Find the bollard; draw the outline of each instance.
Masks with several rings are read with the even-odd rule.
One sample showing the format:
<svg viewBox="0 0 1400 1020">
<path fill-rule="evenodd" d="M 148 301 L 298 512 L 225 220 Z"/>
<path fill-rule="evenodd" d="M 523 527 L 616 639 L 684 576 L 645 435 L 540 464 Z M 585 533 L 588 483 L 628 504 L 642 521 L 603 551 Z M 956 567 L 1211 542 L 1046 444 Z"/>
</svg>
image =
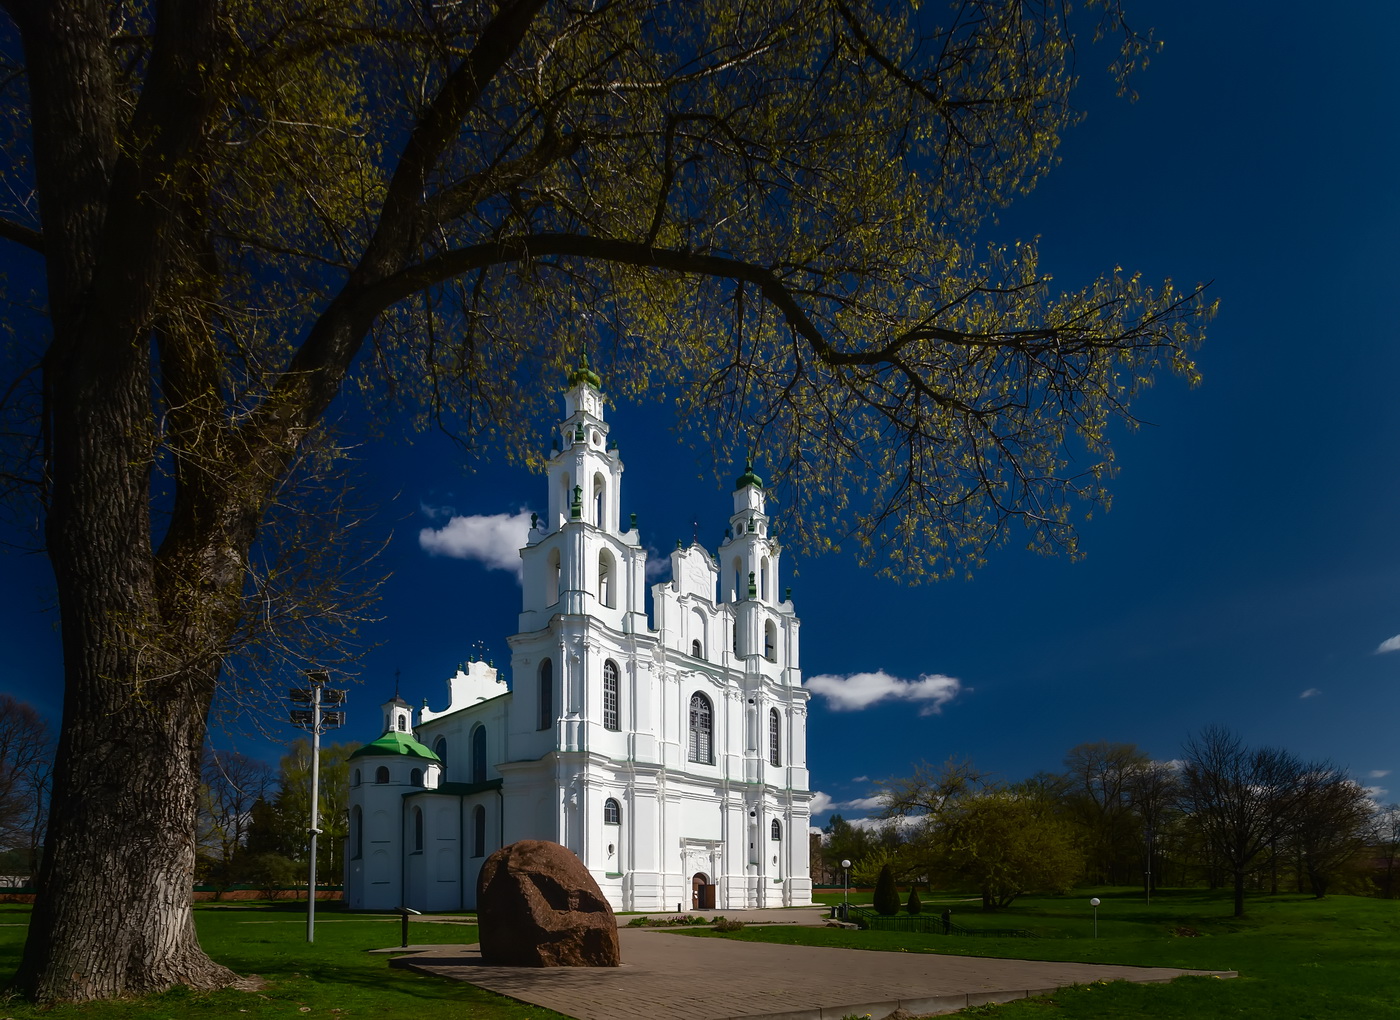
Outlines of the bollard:
<svg viewBox="0 0 1400 1020">
<path fill-rule="evenodd" d="M 408 937 L 409 915 L 421 916 L 421 912 L 405 906 L 401 906 L 399 910 L 402 920 L 402 933 L 401 944 L 402 948 L 407 948 L 409 944 Z"/>
</svg>

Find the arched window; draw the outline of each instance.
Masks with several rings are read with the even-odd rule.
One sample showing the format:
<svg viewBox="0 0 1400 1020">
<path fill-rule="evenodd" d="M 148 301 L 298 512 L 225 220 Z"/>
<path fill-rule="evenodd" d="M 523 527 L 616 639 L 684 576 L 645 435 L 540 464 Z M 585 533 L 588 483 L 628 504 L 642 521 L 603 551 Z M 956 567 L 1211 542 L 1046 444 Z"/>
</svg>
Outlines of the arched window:
<svg viewBox="0 0 1400 1020">
<path fill-rule="evenodd" d="M 770 831 L 771 835 L 771 840 L 780 841 L 782 837 L 782 830 L 781 823 L 775 818 L 771 823 L 771 827 Z"/>
<path fill-rule="evenodd" d="M 537 729 L 544 730 L 552 728 L 555 718 L 553 699 L 553 692 L 554 688 L 553 679 L 552 660 L 546 658 L 541 663 L 539 669 L 539 682 L 538 689 L 539 715 Z"/>
<path fill-rule="evenodd" d="M 411 772 L 410 779 L 411 785 L 417 787 L 423 786 L 423 771 L 418 768 L 414 768 Z"/>
<path fill-rule="evenodd" d="M 603 607 L 614 608 L 616 603 L 614 595 L 615 571 L 615 566 L 613 558 L 610 553 L 605 550 L 600 553 L 598 563 L 598 600 Z"/>
<path fill-rule="evenodd" d="M 605 661 L 603 669 L 603 721 L 605 729 L 616 731 L 620 729 L 620 714 L 619 707 L 620 681 L 618 665 L 610 659 Z"/>
<path fill-rule="evenodd" d="M 744 595 L 742 577 L 742 564 L 740 558 L 736 557 L 732 560 L 733 580 L 733 584 L 731 590 L 731 601 L 737 602 L 744 600 Z"/>
<path fill-rule="evenodd" d="M 472 740 L 472 760 L 471 769 L 472 775 L 471 782 L 476 783 L 486 782 L 486 774 L 487 766 L 486 733 L 486 726 L 479 726 L 473 731 Z"/>
<path fill-rule="evenodd" d="M 770 710 L 769 723 L 769 758 L 771 766 L 779 766 L 781 762 L 780 750 L 781 746 L 780 728 L 781 724 L 780 712 L 775 708 Z"/>
<path fill-rule="evenodd" d="M 478 804 L 473 811 L 473 857 L 485 857 L 486 847 L 486 812 L 484 806 Z"/>
<path fill-rule="evenodd" d="M 759 575 L 759 597 L 763 600 L 767 601 L 769 597 L 770 565 L 770 560 L 766 556 L 761 559 Z"/>
<path fill-rule="evenodd" d="M 445 770 L 448 762 L 448 757 L 447 742 L 445 736 L 441 736 L 434 742 L 433 749 Z"/>
<path fill-rule="evenodd" d="M 360 786 L 362 781 L 360 768 L 353 769 L 352 782 L 352 786 L 356 787 Z"/>
<path fill-rule="evenodd" d="M 697 658 L 703 658 L 703 649 L 700 640 L 696 639 L 692 641 L 691 654 Z"/>
<path fill-rule="evenodd" d="M 706 764 L 713 764 L 712 733 L 713 713 L 710 701 L 703 694 L 695 693 L 690 700 L 689 731 L 689 761 Z"/>
<path fill-rule="evenodd" d="M 363 855 L 363 830 L 362 809 L 357 805 L 351 810 L 350 821 L 351 832 L 350 836 L 352 859 L 360 859 Z"/>
<path fill-rule="evenodd" d="M 404 715 L 399 715 L 397 721 L 397 727 L 400 732 L 407 732 L 407 717 Z"/>
<path fill-rule="evenodd" d="M 776 626 L 772 621 L 768 621 L 765 625 L 765 658 L 771 661 L 776 661 Z"/>
<path fill-rule="evenodd" d="M 603 811 L 603 820 L 605 824 L 616 825 L 620 825 L 620 806 L 617 800 L 613 798 L 609 798 L 605 800 Z"/>
<path fill-rule="evenodd" d="M 389 769 L 385 766 L 381 766 L 376 769 L 375 780 L 375 784 L 387 784 L 390 780 L 390 774 Z"/>
<path fill-rule="evenodd" d="M 413 814 L 414 836 L 414 852 L 421 852 L 423 849 L 424 836 L 423 829 L 423 813 L 421 809 L 415 806 Z"/>
</svg>

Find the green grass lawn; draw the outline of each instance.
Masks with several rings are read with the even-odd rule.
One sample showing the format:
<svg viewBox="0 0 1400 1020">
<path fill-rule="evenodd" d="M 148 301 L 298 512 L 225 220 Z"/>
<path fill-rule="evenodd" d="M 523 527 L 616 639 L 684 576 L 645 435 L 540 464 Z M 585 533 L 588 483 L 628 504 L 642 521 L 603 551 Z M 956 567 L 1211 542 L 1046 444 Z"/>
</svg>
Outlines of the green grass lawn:
<svg viewBox="0 0 1400 1020">
<path fill-rule="evenodd" d="M 400 945 L 401 919 L 348 914 L 318 906 L 315 944 L 305 942 L 305 905 L 249 905 L 241 904 L 197 906 L 196 917 L 202 945 L 212 957 L 242 974 L 257 974 L 268 982 L 264 991 L 201 993 L 180 990 L 139 1000 L 37 1010 L 14 999 L 0 999 L 0 1020 L 79 1020 L 267 1020 L 312 1016 L 385 1020 L 422 1020 L 426 1016 L 499 1020 L 562 1020 L 559 1014 L 467 985 L 388 968 L 388 957 L 365 950 Z M 19 963 L 29 908 L 0 904 L 0 974 L 11 975 Z M 410 943 L 469 943 L 477 941 L 475 925 L 409 923 Z"/>
<path fill-rule="evenodd" d="M 957 922 L 967 928 L 1025 928 L 1043 936 L 1039 939 L 963 938 L 896 932 L 751 926 L 731 935 L 714 937 L 879 950 L 1239 971 L 1237 980 L 1183 979 L 1167 985 L 1110 984 L 1067 990 L 1051 998 L 964 1011 L 968 1015 L 991 1015 L 1008 1020 L 1033 1017 L 1078 1018 L 1139 1018 L 1195 1020 L 1202 1017 L 1235 1017 L 1247 1020 L 1364 1020 L 1400 1017 L 1400 902 L 1341 896 L 1318 900 L 1298 895 L 1250 898 L 1247 918 L 1234 920 L 1229 896 L 1194 891 L 1157 894 L 1149 908 L 1137 891 L 1090 890 L 1067 897 L 1027 897 L 996 914 L 982 914 L 973 901 L 926 898 L 925 910 L 936 914 L 949 905 Z M 1089 896 L 1099 895 L 1099 937 L 1095 940 Z"/>
<path fill-rule="evenodd" d="M 816 928 L 749 926 L 727 938 L 880 950 L 1167 966 L 1241 972 L 1236 980 L 1186 979 L 1167 985 L 1106 984 L 1067 990 L 1052 998 L 970 1010 L 964 1014 L 1006 1019 L 1150 1018 L 1163 1020 L 1229 1017 L 1245 1020 L 1400 1020 L 1400 903 L 1341 896 L 1318 901 L 1303 896 L 1252 897 L 1247 919 L 1233 920 L 1228 896 L 1194 892 L 1163 892 L 1148 908 L 1138 893 L 1099 889 L 1061 898 L 1024 898 L 1005 911 L 983 916 L 974 902 L 961 897 L 927 897 L 926 909 L 935 914 L 948 905 L 963 927 L 1024 927 L 1043 936 L 1037 940 L 960 937 Z M 387 957 L 365 950 L 399 944 L 399 919 L 320 911 L 315 945 L 305 943 L 304 907 L 293 905 L 207 905 L 195 909 L 202 942 L 213 957 L 241 973 L 262 975 L 268 985 L 261 993 L 180 991 L 136 1001 L 36 1010 L 16 1000 L 0 1000 L 0 1020 L 137 1020 L 201 1020 L 230 1017 L 251 1020 L 313 1016 L 422 1020 L 425 1015 L 503 1020 L 559 1020 L 559 1015 L 465 985 L 387 968 Z M 29 908 L 0 905 L 0 974 L 17 966 Z M 409 939 L 416 944 L 476 941 L 474 926 L 411 923 Z M 1100 895 L 1099 938 L 1094 939 L 1089 895 Z"/>
</svg>

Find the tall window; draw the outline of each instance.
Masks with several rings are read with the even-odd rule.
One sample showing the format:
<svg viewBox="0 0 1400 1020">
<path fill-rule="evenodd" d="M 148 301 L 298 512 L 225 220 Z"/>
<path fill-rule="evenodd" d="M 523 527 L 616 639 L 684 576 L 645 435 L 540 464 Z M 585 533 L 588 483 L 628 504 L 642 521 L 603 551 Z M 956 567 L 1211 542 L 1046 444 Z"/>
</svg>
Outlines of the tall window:
<svg viewBox="0 0 1400 1020">
<path fill-rule="evenodd" d="M 487 778 L 486 771 L 487 760 L 486 743 L 486 727 L 479 726 L 473 731 L 472 740 L 472 775 L 471 782 L 476 783 L 484 782 Z"/>
<path fill-rule="evenodd" d="M 423 814 L 421 808 L 415 807 L 413 813 L 414 835 L 414 852 L 421 852 L 423 849 L 424 838 L 423 825 Z"/>
<path fill-rule="evenodd" d="M 555 549 L 548 554 L 546 576 L 545 605 L 555 605 L 560 600 L 561 560 L 559 550 Z"/>
<path fill-rule="evenodd" d="M 444 769 L 446 768 L 448 761 L 447 742 L 445 736 L 438 737 L 433 746 L 434 753 L 437 755 Z"/>
<path fill-rule="evenodd" d="M 703 694 L 697 693 L 692 696 L 690 703 L 689 730 L 689 761 L 707 764 L 713 764 L 712 737 L 713 715 L 711 703 Z"/>
<path fill-rule="evenodd" d="M 602 474 L 597 474 L 594 479 L 593 488 L 593 523 L 600 528 L 605 527 L 606 491 L 606 484 Z"/>
<path fill-rule="evenodd" d="M 605 729 L 615 731 L 620 729 L 619 696 L 619 668 L 611 659 L 605 661 L 603 669 L 603 721 Z"/>
<path fill-rule="evenodd" d="M 539 670 L 539 716 L 537 729 L 546 730 L 553 726 L 555 715 L 553 701 L 553 679 L 552 660 L 547 658 L 542 661 Z"/>
<path fill-rule="evenodd" d="M 361 770 L 357 768 L 353 771 L 352 786 L 357 787 L 361 785 Z"/>
<path fill-rule="evenodd" d="M 776 661 L 776 629 L 775 625 L 772 621 L 768 621 L 765 625 L 765 657 L 770 661 Z"/>
<path fill-rule="evenodd" d="M 771 823 L 770 833 L 771 835 L 771 840 L 780 841 L 782 837 L 782 832 L 781 823 L 775 818 Z"/>
<path fill-rule="evenodd" d="M 473 811 L 473 857 L 485 857 L 486 845 L 486 814 L 484 806 L 478 804 Z"/>
<path fill-rule="evenodd" d="M 778 767 L 781 763 L 780 749 L 781 745 L 780 729 L 781 719 L 779 711 L 775 708 L 770 710 L 769 723 L 769 756 L 770 764 Z"/>
<path fill-rule="evenodd" d="M 605 824 L 620 825 L 620 806 L 617 800 L 609 797 L 605 802 L 603 812 L 603 820 Z"/>
<path fill-rule="evenodd" d="M 385 766 L 381 766 L 376 769 L 375 780 L 375 784 L 387 784 L 390 780 L 390 774 L 389 769 Z"/>
<path fill-rule="evenodd" d="M 616 601 L 614 595 L 614 560 L 610 553 L 604 551 L 599 554 L 598 569 L 599 578 L 598 585 L 598 600 L 602 606 L 611 608 L 615 607 Z"/>
<path fill-rule="evenodd" d="M 423 786 L 423 772 L 421 769 L 415 768 L 411 771 L 410 782 L 412 786 L 419 787 Z"/>
<path fill-rule="evenodd" d="M 357 805 L 352 809 L 350 821 L 351 825 L 351 837 L 352 855 L 355 860 L 363 857 L 363 828 L 362 809 Z"/>
</svg>

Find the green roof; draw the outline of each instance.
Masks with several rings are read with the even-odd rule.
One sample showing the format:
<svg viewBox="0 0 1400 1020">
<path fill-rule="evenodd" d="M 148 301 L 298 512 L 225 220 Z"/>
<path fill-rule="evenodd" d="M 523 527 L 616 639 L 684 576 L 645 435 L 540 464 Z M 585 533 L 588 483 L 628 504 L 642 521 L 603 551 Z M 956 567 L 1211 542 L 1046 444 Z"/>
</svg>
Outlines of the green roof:
<svg viewBox="0 0 1400 1020">
<path fill-rule="evenodd" d="M 757 488 L 763 488 L 763 483 L 761 477 L 754 472 L 752 460 L 751 459 L 746 462 L 746 468 L 744 474 L 739 477 L 736 482 L 736 490 L 741 489 L 747 485 L 751 485 Z"/>
<path fill-rule="evenodd" d="M 597 389 L 601 389 L 602 385 L 601 377 L 595 372 L 590 369 L 586 350 L 582 355 L 581 365 L 572 372 L 567 380 L 570 388 L 585 382 Z"/>
<path fill-rule="evenodd" d="M 373 742 L 366 745 L 353 752 L 349 757 L 405 755 L 417 757 L 434 762 L 440 762 L 439 756 L 419 742 L 409 733 L 394 731 L 389 731 Z"/>
</svg>

